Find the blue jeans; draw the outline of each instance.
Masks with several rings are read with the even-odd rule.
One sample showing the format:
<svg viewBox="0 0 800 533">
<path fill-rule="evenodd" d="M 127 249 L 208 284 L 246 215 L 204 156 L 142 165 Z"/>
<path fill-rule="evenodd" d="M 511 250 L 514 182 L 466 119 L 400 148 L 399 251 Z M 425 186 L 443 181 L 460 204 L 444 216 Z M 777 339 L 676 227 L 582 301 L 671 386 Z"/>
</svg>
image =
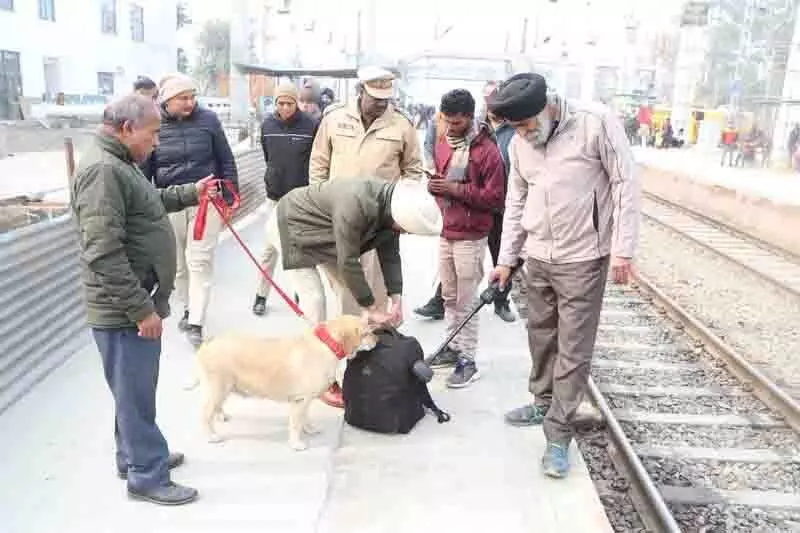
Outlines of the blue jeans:
<svg viewBox="0 0 800 533">
<path fill-rule="evenodd" d="M 115 402 L 116 463 L 119 470 L 128 472 L 128 487 L 133 490 L 146 491 L 169 483 L 168 458 L 169 453 L 166 441 L 155 422 L 156 412 L 156 395 L 161 347 L 161 339 L 148 339 L 140 337 L 137 330 L 132 328 L 116 329 L 100 329 L 92 328 L 92 332 L 102 359 L 105 377 Z"/>
</svg>

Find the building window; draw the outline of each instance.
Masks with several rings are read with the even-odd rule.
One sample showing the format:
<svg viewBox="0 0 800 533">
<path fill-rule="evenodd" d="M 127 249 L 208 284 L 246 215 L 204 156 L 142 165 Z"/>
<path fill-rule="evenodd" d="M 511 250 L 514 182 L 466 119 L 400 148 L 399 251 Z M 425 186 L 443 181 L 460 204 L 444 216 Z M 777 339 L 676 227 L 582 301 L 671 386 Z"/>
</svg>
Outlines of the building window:
<svg viewBox="0 0 800 533">
<path fill-rule="evenodd" d="M 101 29 L 104 34 L 117 34 L 116 13 L 116 0 L 101 0 Z"/>
<path fill-rule="evenodd" d="M 142 7 L 132 3 L 130 10 L 130 15 L 131 37 L 133 41 L 142 42 L 144 41 L 144 32 L 143 9 Z"/>
<path fill-rule="evenodd" d="M 38 0 L 39 18 L 43 20 L 55 21 L 54 2 L 56 0 Z"/>
<path fill-rule="evenodd" d="M 107 72 L 98 72 L 97 76 L 98 84 L 98 94 L 102 96 L 114 96 L 114 74 Z"/>
<path fill-rule="evenodd" d="M 6 10 L 10 10 L 9 11 L 14 9 L 14 1 L 12 0 L 0 0 L 0 9 Z"/>
</svg>

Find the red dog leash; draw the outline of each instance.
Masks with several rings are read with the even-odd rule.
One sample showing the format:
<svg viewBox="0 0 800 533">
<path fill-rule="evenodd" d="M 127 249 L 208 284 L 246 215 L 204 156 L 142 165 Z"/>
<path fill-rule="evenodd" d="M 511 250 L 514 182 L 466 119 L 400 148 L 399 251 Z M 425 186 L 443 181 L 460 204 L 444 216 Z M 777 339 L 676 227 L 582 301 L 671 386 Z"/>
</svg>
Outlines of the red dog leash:
<svg viewBox="0 0 800 533">
<path fill-rule="evenodd" d="M 207 223 L 208 208 L 209 204 L 213 205 L 220 216 L 224 224 L 231 233 L 262 275 L 297 315 L 311 324 L 311 322 L 302 310 L 275 282 L 256 258 L 231 223 L 233 214 L 240 205 L 240 198 L 231 181 L 218 179 L 209 183 L 209 187 L 217 187 L 220 193 L 214 197 L 210 197 L 207 192 L 201 195 L 193 231 L 193 240 L 201 240 L 204 236 Z M 332 336 L 323 323 L 315 325 L 314 332 L 315 336 L 328 347 L 340 360 L 346 357 L 343 347 Z M 226 189 L 233 195 L 233 204 L 228 207 L 221 193 Z"/>
</svg>

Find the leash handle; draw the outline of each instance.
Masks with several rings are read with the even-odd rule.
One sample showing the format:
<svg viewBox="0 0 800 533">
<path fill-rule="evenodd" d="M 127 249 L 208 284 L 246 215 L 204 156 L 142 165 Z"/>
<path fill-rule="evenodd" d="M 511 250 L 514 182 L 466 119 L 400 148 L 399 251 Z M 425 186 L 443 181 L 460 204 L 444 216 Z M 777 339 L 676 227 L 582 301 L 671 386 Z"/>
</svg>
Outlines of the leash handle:
<svg viewBox="0 0 800 533">
<path fill-rule="evenodd" d="M 193 232 L 193 240 L 202 240 L 205 234 L 207 223 L 208 203 L 213 203 L 224 221 L 230 221 L 234 213 L 240 206 L 240 197 L 235 188 L 230 180 L 220 179 L 215 178 L 209 182 L 208 187 L 215 187 L 219 194 L 213 198 L 209 197 L 207 189 L 200 197 Z M 232 205 L 228 206 L 222 195 L 227 188 L 233 199 Z"/>
</svg>

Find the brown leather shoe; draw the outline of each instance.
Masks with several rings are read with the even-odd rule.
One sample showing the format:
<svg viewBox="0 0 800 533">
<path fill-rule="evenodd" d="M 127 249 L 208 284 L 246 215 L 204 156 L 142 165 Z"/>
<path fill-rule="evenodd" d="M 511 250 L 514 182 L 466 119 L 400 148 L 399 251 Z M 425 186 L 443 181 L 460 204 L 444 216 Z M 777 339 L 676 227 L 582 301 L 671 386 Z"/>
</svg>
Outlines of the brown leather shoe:
<svg viewBox="0 0 800 533">
<path fill-rule="evenodd" d="M 321 400 L 328 405 L 335 408 L 344 408 L 343 393 L 341 389 L 337 383 L 335 383 L 330 386 L 328 390 L 323 393 L 320 397 Z"/>
</svg>

